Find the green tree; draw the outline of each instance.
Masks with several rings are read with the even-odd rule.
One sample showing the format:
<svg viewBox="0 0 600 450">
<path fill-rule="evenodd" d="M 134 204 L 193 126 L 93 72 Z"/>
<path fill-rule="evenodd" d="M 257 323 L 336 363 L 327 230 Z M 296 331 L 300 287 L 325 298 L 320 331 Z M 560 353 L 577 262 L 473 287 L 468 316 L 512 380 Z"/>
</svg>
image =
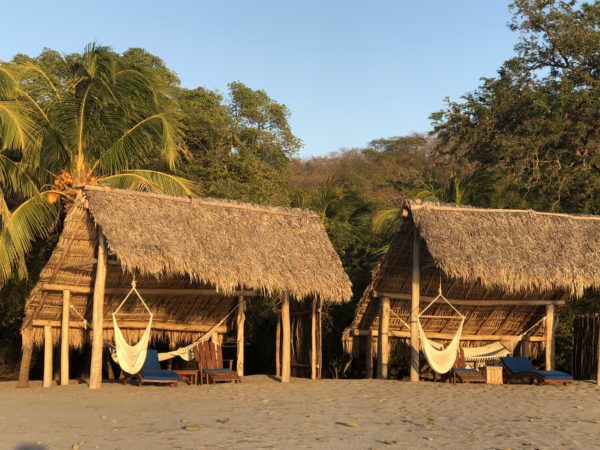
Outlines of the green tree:
<svg viewBox="0 0 600 450">
<path fill-rule="evenodd" d="M 496 192 L 490 200 L 495 207 L 530 207 L 541 210 L 593 213 L 600 213 L 600 71 L 600 31 L 597 26 L 600 15 L 600 3 L 565 2 L 552 0 L 519 0 L 512 5 L 514 16 L 511 28 L 521 35 L 516 47 L 517 55 L 501 67 L 496 78 L 484 79 L 480 87 L 457 102 L 449 100 L 445 109 L 432 115 L 439 151 L 469 162 L 497 177 Z"/>
<path fill-rule="evenodd" d="M 175 105 L 162 89 L 163 85 L 136 68 L 126 65 L 111 49 L 91 44 L 82 53 L 62 57 L 55 52 L 45 51 L 38 59 L 19 55 L 10 63 L 0 63 L 0 286 L 6 282 L 14 270 L 21 277 L 28 275 L 25 260 L 35 240 L 49 235 L 60 222 L 61 212 L 74 201 L 78 187 L 93 184 L 161 192 L 177 195 L 191 195 L 194 191 L 193 183 L 173 175 L 144 168 L 154 160 L 161 159 L 173 171 L 186 151 Z"/>
</svg>

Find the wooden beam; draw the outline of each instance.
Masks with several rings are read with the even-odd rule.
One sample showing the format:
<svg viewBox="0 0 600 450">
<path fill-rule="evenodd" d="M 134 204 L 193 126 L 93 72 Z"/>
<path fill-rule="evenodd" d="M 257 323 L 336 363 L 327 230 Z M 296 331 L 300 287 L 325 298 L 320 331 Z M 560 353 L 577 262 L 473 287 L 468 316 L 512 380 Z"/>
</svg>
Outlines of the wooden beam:
<svg viewBox="0 0 600 450">
<path fill-rule="evenodd" d="M 517 300 L 513 299 L 501 300 L 480 300 L 458 299 L 453 299 L 449 298 L 448 301 L 454 305 L 479 306 L 534 306 L 557 305 L 565 305 L 565 300 Z M 374 298 L 385 297 L 396 300 L 412 300 L 412 294 L 378 291 L 374 291 L 372 295 Z M 420 303 L 429 303 L 434 300 L 434 297 L 420 295 Z"/>
<path fill-rule="evenodd" d="M 366 376 L 367 379 L 373 379 L 373 351 L 372 344 L 373 346 L 372 337 L 372 333 L 367 334 L 367 340 L 365 356 Z"/>
<path fill-rule="evenodd" d="M 530 337 L 526 336 L 524 336 L 521 342 L 521 352 L 520 356 L 522 356 L 529 359 L 530 355 Z"/>
<path fill-rule="evenodd" d="M 237 373 L 240 377 L 244 376 L 244 347 L 245 343 L 244 336 L 245 311 L 246 307 L 244 296 L 238 296 L 238 307 L 236 319 L 237 339 L 237 352 L 236 365 Z"/>
<path fill-rule="evenodd" d="M 153 321 L 152 328 L 153 331 L 172 331 L 195 332 L 208 332 L 212 327 L 210 324 L 204 325 L 182 324 L 169 324 L 157 323 Z M 57 320 L 52 320 L 38 319 L 32 321 L 32 326 L 37 327 L 42 327 L 47 326 L 60 328 L 62 325 L 61 321 Z M 124 329 L 145 329 L 147 326 L 147 322 L 139 322 L 123 321 L 121 328 Z M 70 328 L 85 328 L 84 324 L 80 321 L 75 322 L 70 322 Z M 112 321 L 104 321 L 102 327 L 104 329 L 112 329 L 113 325 Z M 225 333 L 229 330 L 226 325 L 222 325 L 215 330 L 220 333 Z"/>
<path fill-rule="evenodd" d="M 380 298 L 379 321 L 378 346 L 377 365 L 377 378 L 382 379 L 387 379 L 389 374 L 388 365 L 389 367 L 389 330 L 390 308 L 390 300 L 386 297 Z"/>
<path fill-rule="evenodd" d="M 70 290 L 64 290 L 63 293 L 62 316 L 61 329 L 61 354 L 60 358 L 61 370 L 60 382 L 61 386 L 69 385 L 69 328 L 70 306 Z"/>
<path fill-rule="evenodd" d="M 316 296 L 313 296 L 311 303 L 312 307 L 311 314 L 311 350 L 310 354 L 311 364 L 311 379 L 313 380 L 317 379 L 317 304 L 318 300 Z"/>
<path fill-rule="evenodd" d="M 546 370 L 554 370 L 555 364 L 555 305 L 546 305 L 546 338 L 545 361 L 545 366 Z"/>
<path fill-rule="evenodd" d="M 289 296 L 286 292 L 282 297 L 281 306 L 282 334 L 282 353 L 281 382 L 286 383 L 290 383 L 291 369 L 291 341 Z"/>
<path fill-rule="evenodd" d="M 93 316 L 92 325 L 93 329 L 92 344 L 92 349 L 89 386 L 90 389 L 100 389 L 102 382 L 102 365 L 103 361 L 102 357 L 103 347 L 103 324 L 105 293 L 105 287 L 107 268 L 107 247 L 104 236 L 100 228 L 98 228 L 98 248 L 97 263 L 93 296 Z"/>
<path fill-rule="evenodd" d="M 43 382 L 43 387 L 48 388 L 52 386 L 53 364 L 53 352 L 52 331 L 51 327 L 47 326 L 44 329 L 44 359 Z"/>
<path fill-rule="evenodd" d="M 410 380 L 413 382 L 419 381 L 420 364 L 419 363 L 420 341 L 418 331 L 418 318 L 420 307 L 420 238 L 418 230 L 414 224 L 413 229 L 412 264 L 411 302 L 410 321 Z"/>
<path fill-rule="evenodd" d="M 212 289 L 195 289 L 179 288 L 175 289 L 161 288 L 137 288 L 138 292 L 143 296 L 163 295 L 174 296 L 208 296 L 212 295 L 221 296 L 235 296 L 254 297 L 260 294 L 255 290 L 236 290 L 227 295 L 218 292 Z M 46 292 L 61 292 L 65 290 L 70 290 L 72 294 L 93 294 L 94 289 L 89 287 L 55 283 L 43 283 L 42 290 Z M 131 288 L 116 288 L 105 287 L 105 295 L 114 295 L 127 294 Z"/>
<path fill-rule="evenodd" d="M 514 335 L 484 335 L 462 334 L 461 337 L 461 341 L 493 341 L 510 340 L 521 337 Z M 389 330 L 389 337 L 398 338 L 410 338 L 410 331 L 404 329 L 400 330 Z M 428 337 L 432 339 L 451 339 L 456 335 L 453 333 L 427 332 Z M 377 330 L 354 330 L 352 334 L 354 336 L 366 336 L 370 334 L 375 337 L 379 336 Z M 529 342 L 545 342 L 545 336 L 529 336 Z"/>
</svg>

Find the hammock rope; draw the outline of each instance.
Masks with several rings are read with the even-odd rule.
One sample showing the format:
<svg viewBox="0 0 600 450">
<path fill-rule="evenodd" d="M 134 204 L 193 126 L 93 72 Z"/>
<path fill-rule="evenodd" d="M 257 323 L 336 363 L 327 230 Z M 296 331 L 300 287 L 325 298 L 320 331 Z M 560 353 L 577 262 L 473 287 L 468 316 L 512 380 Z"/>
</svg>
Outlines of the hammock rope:
<svg viewBox="0 0 600 450">
<path fill-rule="evenodd" d="M 131 284 L 131 289 L 117 308 L 112 314 L 116 355 L 118 363 L 125 373 L 134 374 L 140 371 L 145 361 L 151 332 L 153 314 L 136 288 L 136 282 L 134 278 Z M 116 316 L 132 294 L 135 294 L 146 310 L 149 315 L 148 323 L 143 333 L 138 342 L 134 345 L 130 345 L 123 335 L 121 330 L 118 325 Z"/>
<path fill-rule="evenodd" d="M 197 345 L 210 339 L 216 330 L 233 314 L 240 305 L 238 302 L 232 310 L 215 325 L 198 339 L 198 340 L 186 346 L 177 349 L 172 351 L 159 353 L 158 356 L 159 361 L 171 359 L 177 356 L 181 357 L 184 361 L 190 361 L 194 359 L 193 350 Z"/>
</svg>

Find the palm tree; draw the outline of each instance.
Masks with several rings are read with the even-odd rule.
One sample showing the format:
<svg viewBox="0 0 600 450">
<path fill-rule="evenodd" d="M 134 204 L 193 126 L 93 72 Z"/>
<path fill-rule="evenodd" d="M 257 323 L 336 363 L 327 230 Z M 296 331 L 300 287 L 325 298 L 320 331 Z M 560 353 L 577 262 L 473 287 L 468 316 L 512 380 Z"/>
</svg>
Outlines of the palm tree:
<svg viewBox="0 0 600 450">
<path fill-rule="evenodd" d="M 150 165 L 157 166 L 162 160 L 171 171 L 186 153 L 175 106 L 150 72 L 124 65 L 116 54 L 108 48 L 92 44 L 87 46 L 82 54 L 60 57 L 58 66 L 47 69 L 32 59 L 24 59 L 11 63 L 0 63 L 0 288 L 14 272 L 23 279 L 27 274 L 25 258 L 36 239 L 47 237 L 60 222 L 61 213 L 72 204 L 80 186 L 95 184 L 180 195 L 195 194 L 195 185 L 189 181 L 164 172 L 146 169 Z"/>
<path fill-rule="evenodd" d="M 425 183 L 407 193 L 407 198 L 463 205 L 482 205 L 489 204 L 493 190 L 495 178 L 487 173 L 477 173 L 462 179 L 454 173 L 449 177 L 448 184 L 436 183 Z M 372 224 L 374 232 L 391 236 L 398 232 L 402 223 L 402 207 L 393 206 L 382 208 L 374 215 Z"/>
</svg>

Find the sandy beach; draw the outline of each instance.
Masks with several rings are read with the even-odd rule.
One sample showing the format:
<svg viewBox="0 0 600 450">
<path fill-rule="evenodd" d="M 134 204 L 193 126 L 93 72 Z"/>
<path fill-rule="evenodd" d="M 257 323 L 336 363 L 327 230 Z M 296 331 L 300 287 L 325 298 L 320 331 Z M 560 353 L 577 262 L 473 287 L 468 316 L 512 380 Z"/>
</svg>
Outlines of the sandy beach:
<svg viewBox="0 0 600 450">
<path fill-rule="evenodd" d="M 528 449 L 559 448 L 598 448 L 600 428 L 599 388 L 593 384 L 578 382 L 568 386 L 499 385 L 454 385 L 424 382 L 417 384 L 395 381 L 363 380 L 327 380 L 315 381 L 294 378 L 290 385 L 283 385 L 266 376 L 250 376 L 240 385 L 190 386 L 182 384 L 176 388 L 106 384 L 98 391 L 90 391 L 84 384 L 44 389 L 35 381 L 30 389 L 14 389 L 15 382 L 0 383 L 0 448 L 5 449 L 136 449 L 165 448 L 186 449 L 209 448 L 347 448 L 367 449 L 420 448 Z"/>
</svg>

